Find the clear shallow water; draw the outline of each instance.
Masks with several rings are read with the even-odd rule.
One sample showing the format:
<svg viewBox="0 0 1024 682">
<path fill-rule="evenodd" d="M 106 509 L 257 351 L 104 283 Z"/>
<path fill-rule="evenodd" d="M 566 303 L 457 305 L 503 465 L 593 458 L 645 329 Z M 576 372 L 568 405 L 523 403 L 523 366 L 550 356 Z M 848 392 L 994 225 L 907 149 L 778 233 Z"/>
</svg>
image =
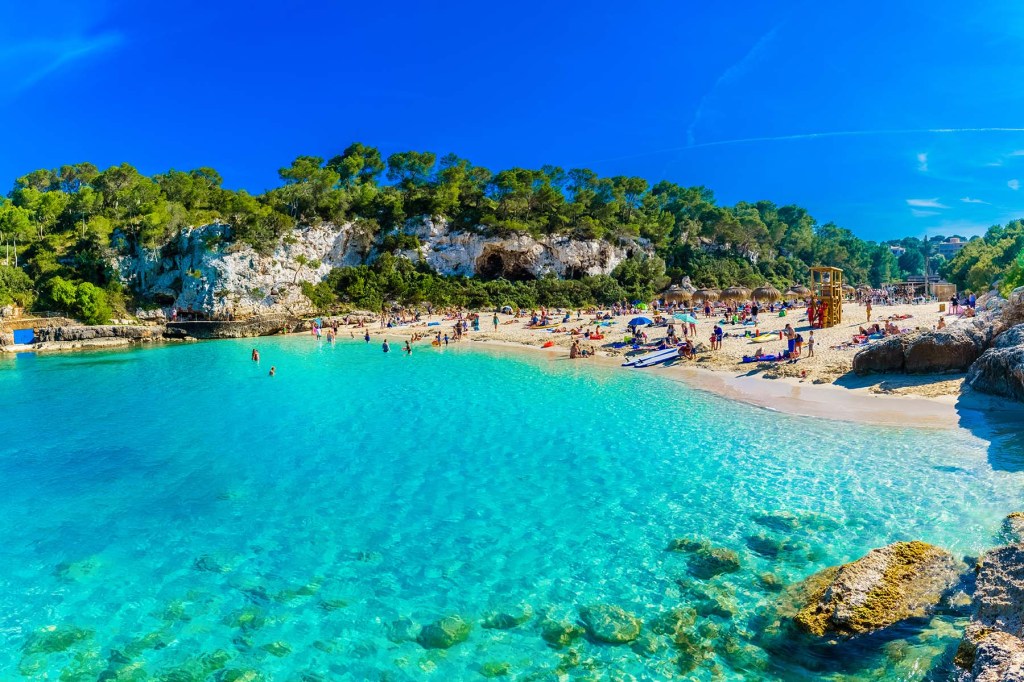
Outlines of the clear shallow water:
<svg viewBox="0 0 1024 682">
<path fill-rule="evenodd" d="M 580 605 L 617 604 L 646 621 L 673 607 L 694 606 L 701 614 L 689 632 L 704 657 L 685 679 L 921 679 L 957 639 L 956 618 L 944 617 L 897 631 L 894 641 L 866 641 L 838 652 L 811 650 L 773 632 L 774 583 L 787 584 L 897 539 L 923 539 L 971 556 L 992 545 L 1002 517 L 1019 507 L 1024 478 L 1015 465 L 1019 440 L 989 442 L 968 432 L 895 429 L 792 417 L 738 404 L 657 377 L 519 355 L 419 346 L 411 358 L 358 344 L 318 345 L 309 338 L 259 339 L 261 366 L 249 361 L 250 340 L 0 361 L 0 679 L 480 680 L 486 663 L 508 663 L 510 679 L 621 679 L 656 680 L 681 675 L 680 652 L 662 637 L 659 650 L 643 656 L 628 648 L 578 641 L 571 648 L 550 648 L 540 635 L 541 616 L 572 622 Z M 737 551 L 742 569 L 705 580 L 691 574 L 685 555 L 664 551 L 670 539 L 685 536 Z M 458 613 L 474 626 L 468 641 L 446 650 L 427 650 L 403 637 L 403 618 L 422 625 Z M 512 631 L 480 628 L 484 614 L 524 602 L 538 615 Z"/>
</svg>

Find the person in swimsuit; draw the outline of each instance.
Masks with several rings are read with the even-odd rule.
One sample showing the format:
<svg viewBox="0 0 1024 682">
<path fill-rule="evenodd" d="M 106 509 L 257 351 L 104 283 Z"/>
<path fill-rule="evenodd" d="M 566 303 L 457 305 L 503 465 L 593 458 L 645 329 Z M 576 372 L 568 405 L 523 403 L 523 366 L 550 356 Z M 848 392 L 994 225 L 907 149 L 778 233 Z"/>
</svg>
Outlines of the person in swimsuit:
<svg viewBox="0 0 1024 682">
<path fill-rule="evenodd" d="M 384 353 L 388 353 L 390 351 L 390 347 L 388 342 L 385 338 L 382 345 L 382 350 Z"/>
<path fill-rule="evenodd" d="M 272 366 L 269 371 L 269 376 L 272 377 L 276 375 L 276 367 Z"/>
<path fill-rule="evenodd" d="M 260 356 L 258 350 L 254 348 L 252 351 L 251 357 L 252 361 L 257 362 L 259 362 L 260 358 Z"/>
<path fill-rule="evenodd" d="M 370 342 L 370 335 L 368 329 L 367 329 L 364 334 L 364 339 L 367 344 Z"/>
</svg>

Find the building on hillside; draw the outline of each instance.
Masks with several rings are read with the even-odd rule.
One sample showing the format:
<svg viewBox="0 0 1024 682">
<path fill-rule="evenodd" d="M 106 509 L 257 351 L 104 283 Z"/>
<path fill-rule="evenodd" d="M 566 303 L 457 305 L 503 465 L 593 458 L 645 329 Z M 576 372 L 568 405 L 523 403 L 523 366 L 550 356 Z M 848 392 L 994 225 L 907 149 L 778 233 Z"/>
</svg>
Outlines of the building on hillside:
<svg viewBox="0 0 1024 682">
<path fill-rule="evenodd" d="M 966 242 L 957 237 L 951 237 L 947 240 L 934 245 L 935 252 L 940 255 L 944 256 L 948 260 L 952 258 L 956 253 L 966 245 Z"/>
<path fill-rule="evenodd" d="M 889 247 L 893 255 L 898 258 L 906 253 L 906 248 L 900 246 L 894 245 Z"/>
</svg>

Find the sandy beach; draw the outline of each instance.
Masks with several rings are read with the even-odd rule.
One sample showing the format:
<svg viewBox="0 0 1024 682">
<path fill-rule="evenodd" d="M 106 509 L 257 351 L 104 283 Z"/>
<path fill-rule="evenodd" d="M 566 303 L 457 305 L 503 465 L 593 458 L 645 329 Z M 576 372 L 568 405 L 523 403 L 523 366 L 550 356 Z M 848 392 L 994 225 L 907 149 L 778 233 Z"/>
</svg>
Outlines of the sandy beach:
<svg viewBox="0 0 1024 682">
<path fill-rule="evenodd" d="M 836 327 L 814 330 L 814 355 L 809 357 L 807 346 L 797 362 L 742 362 L 744 356 L 753 355 L 759 347 L 766 353 L 779 353 L 787 347 L 783 338 L 757 344 L 742 334 L 756 327 L 723 324 L 726 335 L 719 350 L 710 350 L 711 331 L 724 315 L 698 316 L 696 340 L 698 350 L 695 360 L 682 360 L 638 371 L 657 373 L 738 400 L 795 414 L 885 424 L 908 424 L 930 427 L 947 427 L 957 423 L 955 406 L 964 375 L 884 375 L 862 378 L 851 375 L 852 358 L 862 346 L 851 345 L 861 326 L 869 326 L 864 305 L 850 301 L 844 305 L 843 322 Z M 568 360 L 568 350 L 576 337 L 596 356 L 572 361 L 618 366 L 629 356 L 651 350 L 634 351 L 630 346 L 614 347 L 628 336 L 627 323 L 636 315 L 620 315 L 604 328 L 603 340 L 590 341 L 569 332 L 574 329 L 593 329 L 593 314 L 584 313 L 579 320 L 574 310 L 570 323 L 557 325 L 567 331 L 530 329 L 527 317 L 499 314 L 497 330 L 491 312 L 481 313 L 480 331 L 470 330 L 459 343 L 508 351 L 516 348 L 537 350 L 552 358 Z M 871 323 L 883 323 L 890 318 L 903 330 L 934 329 L 943 316 L 949 325 L 957 316 L 939 312 L 936 302 L 914 305 L 873 306 Z M 414 348 L 428 347 L 436 332 L 453 336 L 455 321 L 432 315 L 410 325 L 381 329 L 378 322 L 370 323 L 369 330 L 374 340 L 390 339 L 396 350 L 406 339 L 418 334 L 426 337 L 414 342 Z M 761 314 L 756 331 L 777 334 L 788 322 L 807 340 L 811 331 L 802 308 L 796 308 L 783 317 L 768 312 Z M 645 327 L 650 342 L 656 343 L 666 337 L 666 326 Z M 361 335 L 364 330 L 343 326 L 339 336 Z M 654 313 L 641 313 L 653 319 Z M 675 321 L 677 333 L 682 325 Z"/>
</svg>

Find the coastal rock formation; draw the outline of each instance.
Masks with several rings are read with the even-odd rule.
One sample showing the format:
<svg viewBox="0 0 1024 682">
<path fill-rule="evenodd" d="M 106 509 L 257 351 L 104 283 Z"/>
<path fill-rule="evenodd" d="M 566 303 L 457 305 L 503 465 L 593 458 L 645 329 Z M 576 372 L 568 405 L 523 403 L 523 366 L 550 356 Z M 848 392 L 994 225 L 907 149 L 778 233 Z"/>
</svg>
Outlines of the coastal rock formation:
<svg viewBox="0 0 1024 682">
<path fill-rule="evenodd" d="M 1024 682 L 1024 545 L 1016 544 L 991 550 L 978 560 L 975 596 L 976 611 L 966 629 L 955 659 L 956 664 L 963 670 L 960 680 L 976 682 Z"/>
<path fill-rule="evenodd" d="M 243 243 L 228 242 L 229 225 L 215 224 L 183 230 L 177 238 L 159 250 L 144 250 L 114 262 L 125 281 L 162 306 L 199 311 L 211 316 L 267 314 L 305 314 L 313 311 L 310 303 L 301 292 L 301 281 L 321 282 L 333 268 L 357 265 L 374 260 L 379 248 L 370 235 L 353 223 L 325 223 L 293 229 L 270 254 L 261 254 Z M 440 274 L 535 279 L 550 273 L 565 276 L 608 274 L 635 251 L 650 251 L 649 246 L 638 242 L 615 246 L 600 240 L 577 240 L 562 236 L 538 239 L 522 233 L 506 237 L 488 236 L 468 231 L 454 231 L 447 222 L 427 220 L 409 230 L 420 240 L 420 248 L 399 253 L 415 262 L 425 262 Z"/>
<path fill-rule="evenodd" d="M 928 373 L 964 372 L 978 359 L 1001 329 L 1000 325 L 984 319 L 974 319 L 962 321 L 945 329 L 918 332 L 886 338 L 858 352 L 853 358 L 853 371 L 859 375 L 889 372 Z"/>
<path fill-rule="evenodd" d="M 589 635 L 597 641 L 613 644 L 621 644 L 628 643 L 636 639 L 640 634 L 642 621 L 618 606 L 602 604 L 587 606 L 580 609 L 580 619 Z"/>
<path fill-rule="evenodd" d="M 164 328 L 157 326 L 131 325 L 99 325 L 95 326 L 78 325 L 74 326 L 44 327 L 37 329 L 35 336 L 37 342 L 76 342 L 106 338 L 118 338 L 141 342 L 158 340 L 164 337 Z"/>
<path fill-rule="evenodd" d="M 826 569 L 808 578 L 799 588 L 804 604 L 794 616 L 794 621 L 802 630 L 818 636 L 837 635 L 849 636 L 872 632 L 908 618 L 925 616 L 939 602 L 943 594 L 956 580 L 962 568 L 957 560 L 947 552 L 922 541 L 896 543 L 874 550 L 854 562 Z"/>
<path fill-rule="evenodd" d="M 417 641 L 422 647 L 430 649 L 437 648 L 447 649 L 468 639 L 472 627 L 458 615 L 450 615 L 434 623 L 424 626 L 417 637 Z"/>
<path fill-rule="evenodd" d="M 506 237 L 487 237 L 471 232 L 452 232 L 448 223 L 427 219 L 413 233 L 422 241 L 419 251 L 407 251 L 402 254 L 414 261 L 423 260 L 439 273 L 450 275 L 477 275 L 510 279 L 535 279 L 551 273 L 561 277 L 608 274 L 638 246 L 625 247 L 612 245 L 601 240 L 576 240 L 563 236 L 553 236 L 540 241 L 527 234 L 517 234 Z"/>
<path fill-rule="evenodd" d="M 982 392 L 1002 396 L 1024 402 L 1024 324 L 1018 324 L 1000 335 L 993 347 L 985 351 L 971 367 L 967 379 L 967 385 Z"/>
</svg>

